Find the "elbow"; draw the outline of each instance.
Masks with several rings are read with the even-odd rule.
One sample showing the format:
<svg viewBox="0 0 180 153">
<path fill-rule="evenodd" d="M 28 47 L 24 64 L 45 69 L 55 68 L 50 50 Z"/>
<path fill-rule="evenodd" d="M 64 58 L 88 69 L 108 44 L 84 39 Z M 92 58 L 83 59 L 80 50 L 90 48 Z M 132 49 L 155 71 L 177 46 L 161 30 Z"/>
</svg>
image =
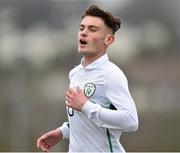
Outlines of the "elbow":
<svg viewBox="0 0 180 153">
<path fill-rule="evenodd" d="M 139 126 L 139 122 L 138 119 L 133 119 L 127 126 L 127 130 L 128 132 L 132 132 L 137 131 Z"/>
<path fill-rule="evenodd" d="M 130 128 L 132 132 L 133 131 L 137 131 L 139 126 L 139 124 L 138 120 L 137 120 L 133 121 L 133 122 Z"/>
<path fill-rule="evenodd" d="M 128 120 L 126 120 L 126 123 L 124 129 L 125 132 L 133 132 L 138 130 L 139 124 L 138 118 L 136 117 L 131 116 L 131 118 L 129 115 Z"/>
</svg>

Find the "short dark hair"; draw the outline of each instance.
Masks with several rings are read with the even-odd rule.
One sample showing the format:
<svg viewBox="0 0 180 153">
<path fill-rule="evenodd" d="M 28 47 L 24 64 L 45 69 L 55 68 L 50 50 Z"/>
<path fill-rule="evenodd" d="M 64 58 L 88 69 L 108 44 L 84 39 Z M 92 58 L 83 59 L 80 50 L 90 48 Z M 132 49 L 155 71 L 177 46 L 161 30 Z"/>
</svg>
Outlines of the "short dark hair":
<svg viewBox="0 0 180 153">
<path fill-rule="evenodd" d="M 121 26 L 121 20 L 117 17 L 113 16 L 110 12 L 106 11 L 105 11 L 101 9 L 95 5 L 90 5 L 92 6 L 88 7 L 82 15 L 82 19 L 87 16 L 91 16 L 100 17 L 108 27 L 112 29 L 113 34 L 115 34 L 115 33 Z"/>
</svg>

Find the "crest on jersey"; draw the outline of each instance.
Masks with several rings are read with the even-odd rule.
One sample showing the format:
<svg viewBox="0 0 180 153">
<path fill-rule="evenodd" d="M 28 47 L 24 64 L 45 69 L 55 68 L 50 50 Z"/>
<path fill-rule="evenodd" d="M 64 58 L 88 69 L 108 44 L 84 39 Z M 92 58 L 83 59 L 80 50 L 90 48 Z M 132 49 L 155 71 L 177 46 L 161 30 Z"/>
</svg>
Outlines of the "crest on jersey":
<svg viewBox="0 0 180 153">
<path fill-rule="evenodd" d="M 84 89 L 84 93 L 87 97 L 91 97 L 95 92 L 96 88 L 96 85 L 93 83 L 86 83 Z"/>
</svg>

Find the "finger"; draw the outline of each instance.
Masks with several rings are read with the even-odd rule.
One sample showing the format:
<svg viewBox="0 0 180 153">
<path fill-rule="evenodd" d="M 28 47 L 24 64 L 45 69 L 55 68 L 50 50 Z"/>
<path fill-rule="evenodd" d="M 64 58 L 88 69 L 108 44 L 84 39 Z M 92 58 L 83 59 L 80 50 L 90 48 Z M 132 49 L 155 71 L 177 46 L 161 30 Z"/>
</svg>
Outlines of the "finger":
<svg viewBox="0 0 180 153">
<path fill-rule="evenodd" d="M 44 152 L 48 152 L 49 151 L 44 144 L 43 146 L 42 144 L 41 148 Z"/>
<path fill-rule="evenodd" d="M 37 143 L 37 148 L 40 148 L 40 140 L 38 138 Z"/>
<path fill-rule="evenodd" d="M 45 147 L 47 152 L 49 152 L 49 151 L 51 147 L 50 145 L 46 144 Z"/>
<path fill-rule="evenodd" d="M 41 144 L 41 149 L 44 151 L 48 152 L 50 148 L 50 145 L 48 143 L 44 142 Z"/>
<path fill-rule="evenodd" d="M 71 108 L 71 104 L 67 103 L 66 106 L 69 108 Z"/>
<path fill-rule="evenodd" d="M 43 152 L 45 149 L 44 145 L 46 144 L 42 143 L 40 144 L 39 144 L 38 148 L 42 150 Z"/>
<path fill-rule="evenodd" d="M 66 97 L 70 98 L 71 100 L 73 98 L 72 94 L 68 91 L 66 93 Z"/>
<path fill-rule="evenodd" d="M 43 140 L 41 136 L 37 141 L 37 148 L 40 148 L 43 143 L 44 139 Z"/>
<path fill-rule="evenodd" d="M 70 100 L 68 101 L 68 98 L 66 102 L 66 105 L 68 108 L 72 108 L 72 101 Z M 70 102 L 69 102 L 70 101 Z"/>
<path fill-rule="evenodd" d="M 75 93 L 74 89 L 70 88 L 69 87 L 68 91 L 70 94 L 74 94 Z"/>
<path fill-rule="evenodd" d="M 80 95 L 81 94 L 83 93 L 79 86 L 77 87 L 77 91 Z"/>
<path fill-rule="evenodd" d="M 68 102 L 66 102 L 66 106 L 68 107 L 72 107 L 72 104 Z"/>
<path fill-rule="evenodd" d="M 72 103 L 73 102 L 72 99 L 66 96 L 65 100 L 66 98 L 66 103 Z"/>
</svg>

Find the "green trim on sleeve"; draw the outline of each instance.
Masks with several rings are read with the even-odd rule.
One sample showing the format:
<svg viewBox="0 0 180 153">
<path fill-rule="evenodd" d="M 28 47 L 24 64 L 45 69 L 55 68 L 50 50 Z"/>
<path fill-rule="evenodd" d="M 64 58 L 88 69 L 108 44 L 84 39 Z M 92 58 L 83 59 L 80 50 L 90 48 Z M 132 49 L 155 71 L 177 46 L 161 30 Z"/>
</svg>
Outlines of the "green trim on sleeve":
<svg viewBox="0 0 180 153">
<path fill-rule="evenodd" d="M 106 131 L 108 139 L 109 144 L 110 152 L 113 153 L 113 151 L 111 139 L 108 127 L 106 130 Z"/>
</svg>

